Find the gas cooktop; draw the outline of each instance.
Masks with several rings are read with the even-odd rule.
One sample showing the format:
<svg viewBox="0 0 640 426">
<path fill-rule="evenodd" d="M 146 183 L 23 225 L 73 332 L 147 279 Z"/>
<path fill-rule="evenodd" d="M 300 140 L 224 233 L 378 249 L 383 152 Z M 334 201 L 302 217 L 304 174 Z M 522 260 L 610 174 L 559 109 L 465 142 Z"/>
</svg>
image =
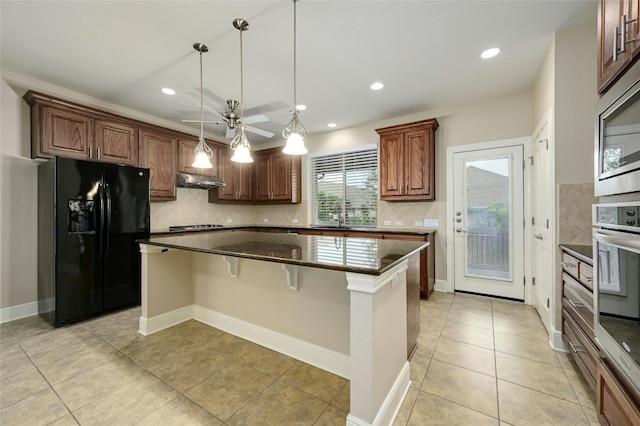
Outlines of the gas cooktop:
<svg viewBox="0 0 640 426">
<path fill-rule="evenodd" d="M 217 224 L 197 224 L 193 225 L 185 225 L 171 226 L 169 227 L 169 231 L 184 231 L 205 230 L 210 229 L 219 228 L 223 227 L 223 225 Z"/>
</svg>

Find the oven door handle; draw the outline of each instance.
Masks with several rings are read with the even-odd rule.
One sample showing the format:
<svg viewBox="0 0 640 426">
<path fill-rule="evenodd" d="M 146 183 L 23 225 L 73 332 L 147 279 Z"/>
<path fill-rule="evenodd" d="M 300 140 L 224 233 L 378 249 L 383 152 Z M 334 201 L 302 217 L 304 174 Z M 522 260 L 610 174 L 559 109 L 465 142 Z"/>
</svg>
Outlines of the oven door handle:
<svg viewBox="0 0 640 426">
<path fill-rule="evenodd" d="M 607 244 L 632 250 L 640 254 L 640 236 L 638 235 L 619 232 L 601 229 L 594 230 L 594 238 L 598 241 Z"/>
</svg>

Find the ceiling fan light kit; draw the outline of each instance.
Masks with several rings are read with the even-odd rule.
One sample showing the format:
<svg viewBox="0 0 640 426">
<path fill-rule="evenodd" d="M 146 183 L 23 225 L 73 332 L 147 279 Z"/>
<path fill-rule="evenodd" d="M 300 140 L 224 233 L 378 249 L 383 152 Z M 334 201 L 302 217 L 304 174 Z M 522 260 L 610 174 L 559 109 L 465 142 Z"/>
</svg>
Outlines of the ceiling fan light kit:
<svg viewBox="0 0 640 426">
<path fill-rule="evenodd" d="M 200 62 L 200 106 L 201 110 L 200 131 L 200 135 L 198 143 L 195 148 L 195 159 L 191 167 L 202 168 L 211 168 L 213 167 L 210 160 L 213 156 L 213 152 L 210 147 L 206 144 L 204 136 L 204 109 L 203 104 L 203 77 L 202 54 L 207 52 L 208 50 L 207 46 L 201 43 L 194 43 L 192 47 L 199 52 Z"/>
<path fill-rule="evenodd" d="M 296 72 L 297 58 L 296 49 L 297 45 L 296 38 L 297 22 L 296 18 L 297 14 L 296 5 L 297 0 L 293 0 L 294 19 L 293 24 L 294 35 L 293 39 L 294 43 L 293 62 L 293 88 L 294 86 L 293 102 L 294 108 L 292 112 L 292 118 L 281 134 L 287 141 L 283 151 L 285 154 L 294 155 L 302 155 L 307 153 L 308 151 L 304 145 L 303 139 L 306 134 L 306 130 L 299 120 L 296 100 L 296 89 L 297 77 Z"/>
</svg>

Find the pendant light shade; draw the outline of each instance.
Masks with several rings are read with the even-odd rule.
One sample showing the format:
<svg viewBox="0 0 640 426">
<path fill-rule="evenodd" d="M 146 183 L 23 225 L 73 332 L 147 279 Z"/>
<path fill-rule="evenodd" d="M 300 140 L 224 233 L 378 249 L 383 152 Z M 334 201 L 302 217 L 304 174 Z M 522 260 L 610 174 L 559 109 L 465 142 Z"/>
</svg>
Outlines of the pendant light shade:
<svg viewBox="0 0 640 426">
<path fill-rule="evenodd" d="M 234 138 L 231 143 L 232 149 L 234 150 L 234 154 L 231 159 L 232 162 L 245 163 L 251 163 L 254 161 L 250 153 L 250 146 L 247 138 L 245 132 L 244 126 L 241 126 L 238 133 Z"/>
<path fill-rule="evenodd" d="M 290 155 L 302 155 L 308 152 L 304 144 L 304 138 L 306 135 L 306 130 L 299 120 L 296 100 L 297 78 L 296 72 L 297 58 L 297 39 L 296 35 L 297 31 L 297 15 L 296 4 L 297 0 L 292 0 L 294 7 L 294 22 L 293 27 L 294 33 L 293 42 L 294 40 L 293 65 L 293 86 L 294 86 L 292 119 L 285 128 L 282 133 L 284 138 L 287 140 L 283 152 Z"/>
<path fill-rule="evenodd" d="M 234 138 L 229 147 L 235 152 L 231 159 L 232 162 L 245 163 L 252 163 L 253 159 L 250 153 L 250 145 L 246 135 L 244 125 L 240 125 L 235 137 Z M 244 106 L 243 95 L 243 55 L 242 32 L 248 30 L 249 26 L 248 22 L 244 19 L 238 18 L 233 21 L 234 27 L 240 31 L 240 74 L 241 80 L 240 113 L 238 122 L 242 124 Z"/>
<path fill-rule="evenodd" d="M 194 43 L 192 47 L 199 52 L 200 62 L 200 107 L 201 111 L 200 130 L 200 135 L 199 140 L 194 150 L 195 152 L 195 159 L 191 167 L 202 168 L 213 168 L 212 164 L 210 160 L 213 156 L 213 152 L 210 147 L 206 144 L 204 136 L 204 113 L 203 90 L 203 77 L 202 54 L 207 52 L 208 50 L 207 46 L 201 43 Z"/>
</svg>

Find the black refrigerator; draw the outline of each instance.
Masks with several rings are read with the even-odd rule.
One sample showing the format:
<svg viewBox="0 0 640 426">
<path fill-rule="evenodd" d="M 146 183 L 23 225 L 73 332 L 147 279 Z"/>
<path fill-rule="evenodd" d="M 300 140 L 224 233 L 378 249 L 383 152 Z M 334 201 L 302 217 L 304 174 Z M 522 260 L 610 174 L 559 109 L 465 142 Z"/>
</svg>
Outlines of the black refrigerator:
<svg viewBox="0 0 640 426">
<path fill-rule="evenodd" d="M 141 258 L 136 240 L 150 237 L 150 206 L 149 169 L 56 157 L 38 166 L 38 308 L 40 316 L 56 327 L 118 308 L 140 304 Z"/>
</svg>

